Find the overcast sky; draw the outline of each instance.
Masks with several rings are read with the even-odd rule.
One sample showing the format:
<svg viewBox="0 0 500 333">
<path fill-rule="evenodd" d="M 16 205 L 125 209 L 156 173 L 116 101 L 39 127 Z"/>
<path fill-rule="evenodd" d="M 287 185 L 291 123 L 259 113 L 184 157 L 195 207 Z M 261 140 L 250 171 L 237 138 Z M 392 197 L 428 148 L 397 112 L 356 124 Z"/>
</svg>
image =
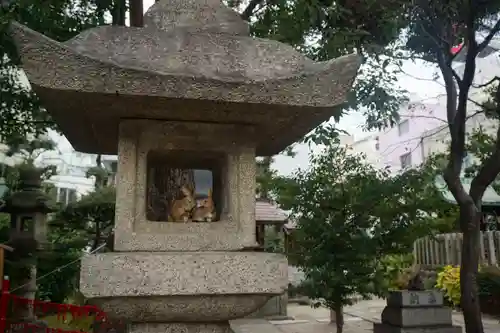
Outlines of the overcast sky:
<svg viewBox="0 0 500 333">
<path fill-rule="evenodd" d="M 427 65 L 421 61 L 414 62 L 407 61 L 403 66 L 404 74 L 399 76 L 399 84 L 405 89 L 411 92 L 414 101 L 428 99 L 443 94 L 444 90 L 438 83 L 431 81 L 437 68 Z M 278 156 L 273 166 L 282 174 L 289 174 L 298 168 L 305 168 L 308 164 L 309 147 L 302 145 L 297 148 L 298 155 L 293 158 Z M 338 127 L 347 131 L 357 139 L 362 138 L 368 134 L 361 130 L 364 123 L 364 118 L 359 113 L 352 113 L 343 117 L 338 125 Z M 71 146 L 66 139 L 58 137 L 57 139 L 60 151 L 71 151 Z M 145 11 L 153 4 L 155 0 L 144 0 Z"/>
</svg>

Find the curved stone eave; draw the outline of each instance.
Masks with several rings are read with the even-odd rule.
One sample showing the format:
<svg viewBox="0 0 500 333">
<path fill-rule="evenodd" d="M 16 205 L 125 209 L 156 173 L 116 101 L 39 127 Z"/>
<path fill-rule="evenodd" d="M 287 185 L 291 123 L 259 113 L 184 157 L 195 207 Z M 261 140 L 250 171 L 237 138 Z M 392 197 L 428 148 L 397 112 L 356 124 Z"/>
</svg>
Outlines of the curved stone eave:
<svg viewBox="0 0 500 333">
<path fill-rule="evenodd" d="M 227 82 L 212 78 L 153 72 L 141 69 L 126 68 L 101 60 L 82 55 L 66 45 L 57 42 L 14 21 L 11 29 L 19 50 L 25 71 L 30 82 L 35 85 L 54 90 L 73 90 L 92 93 L 93 92 L 128 95 L 147 95 L 153 97 L 188 99 L 201 99 L 231 102 L 273 104 L 296 106 L 331 107 L 343 103 L 355 77 L 360 64 L 360 56 L 353 54 L 316 64 L 315 71 L 284 79 L 274 79 L 258 82 L 254 81 L 242 82 Z"/>
</svg>

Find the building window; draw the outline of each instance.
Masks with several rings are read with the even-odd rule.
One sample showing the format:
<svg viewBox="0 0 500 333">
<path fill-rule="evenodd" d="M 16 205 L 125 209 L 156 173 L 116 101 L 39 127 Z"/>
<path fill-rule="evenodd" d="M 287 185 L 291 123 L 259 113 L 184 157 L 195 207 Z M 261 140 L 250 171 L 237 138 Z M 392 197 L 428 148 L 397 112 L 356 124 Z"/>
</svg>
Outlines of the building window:
<svg viewBox="0 0 500 333">
<path fill-rule="evenodd" d="M 404 169 L 405 169 L 411 166 L 412 163 L 411 158 L 411 151 L 400 156 L 400 160 L 401 168 Z"/>
<path fill-rule="evenodd" d="M 77 196 L 76 191 L 75 189 L 67 188 L 57 188 L 57 202 L 61 203 L 64 205 L 68 205 L 69 203 L 76 202 L 77 200 Z"/>
<path fill-rule="evenodd" d="M 401 136 L 409 132 L 409 120 L 405 120 L 398 123 L 398 132 L 399 136 Z"/>
<path fill-rule="evenodd" d="M 76 177 L 86 177 L 86 168 L 84 168 L 77 166 L 70 166 L 69 165 L 68 170 L 69 175 Z"/>
</svg>

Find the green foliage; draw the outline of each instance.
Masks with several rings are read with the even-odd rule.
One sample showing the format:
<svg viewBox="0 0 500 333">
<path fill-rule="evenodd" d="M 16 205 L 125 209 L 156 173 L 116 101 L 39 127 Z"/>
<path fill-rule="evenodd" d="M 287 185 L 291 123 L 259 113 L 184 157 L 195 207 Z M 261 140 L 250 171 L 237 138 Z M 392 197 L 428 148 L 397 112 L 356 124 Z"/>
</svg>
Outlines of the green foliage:
<svg viewBox="0 0 500 333">
<path fill-rule="evenodd" d="M 59 210 L 50 222 L 50 231 L 49 238 L 52 244 L 52 251 L 44 255 L 43 262 L 39 260 L 38 269 L 40 274 L 48 274 L 58 267 L 64 267 L 55 274 L 48 275 L 39 286 L 39 298 L 57 302 L 65 302 L 68 298 L 73 297 L 78 289 L 79 281 L 80 263 L 78 259 L 84 254 L 89 247 L 92 252 L 97 249 L 103 244 L 108 244 L 108 251 L 113 246 L 110 240 L 114 223 L 115 205 L 115 189 L 111 187 L 102 187 L 82 197 L 79 201 L 71 203 Z"/>
<path fill-rule="evenodd" d="M 366 297 L 373 293 L 379 293 L 384 287 L 384 270 L 379 269 L 381 260 L 388 255 L 398 255 L 411 252 L 413 242 L 418 238 L 432 232 L 433 220 L 430 213 L 437 211 L 442 202 L 437 199 L 436 190 L 432 182 L 432 174 L 414 170 L 392 177 L 385 170 L 379 170 L 367 163 L 362 155 L 351 155 L 343 148 L 333 144 L 322 154 L 311 157 L 311 168 L 306 171 L 299 171 L 294 178 L 297 193 L 291 208 L 298 225 L 294 233 L 296 247 L 291 255 L 293 259 L 304 272 L 311 288 L 307 289 L 308 296 L 314 299 L 322 299 L 327 307 L 334 309 L 351 303 L 350 296 L 354 294 Z"/>
<path fill-rule="evenodd" d="M 444 292 L 444 295 L 449 302 L 456 307 L 460 305 L 461 294 L 460 279 L 460 266 L 451 266 L 449 265 L 444 267 L 442 271 L 438 273 L 438 275 L 436 283 L 436 287 Z"/>
<path fill-rule="evenodd" d="M 478 275 L 478 284 L 480 291 L 480 295 L 500 295 L 500 268 L 496 266 L 485 266 L 487 267 L 482 267 Z"/>
<path fill-rule="evenodd" d="M 371 0 L 355 1 L 333 1 L 329 0 L 311 1 L 302 0 L 293 2 L 281 0 L 271 2 L 255 0 L 249 2 L 257 4 L 256 8 L 247 15 L 251 24 L 251 31 L 255 36 L 274 39 L 291 45 L 315 60 L 323 61 L 354 52 L 360 53 L 363 57 L 363 65 L 344 109 L 360 110 L 368 118 L 367 128 L 380 128 L 394 123 L 398 119 L 397 108 L 404 99 L 405 91 L 397 87 L 394 67 L 387 66 L 398 61 L 393 57 L 379 57 L 383 54 L 392 54 L 393 45 L 403 29 L 408 25 L 408 9 L 411 5 L 411 1 L 390 0 L 383 3 Z M 226 1 L 234 7 L 241 6 L 241 1 Z M 343 113 L 341 106 L 334 120 L 338 120 Z"/>
<path fill-rule="evenodd" d="M 274 253 L 283 253 L 285 244 L 284 243 L 284 238 L 282 232 L 278 232 L 276 231 L 274 226 L 266 226 L 265 236 L 264 241 L 264 251 Z"/>
<path fill-rule="evenodd" d="M 80 266 L 79 259 L 85 252 L 88 241 L 81 232 L 77 231 L 61 230 L 51 227 L 48 235 L 48 239 L 51 245 L 51 250 L 39 254 L 37 264 L 37 275 L 40 279 L 37 284 L 38 288 L 37 297 L 42 300 L 47 300 L 58 303 L 65 303 L 70 296 L 78 289 Z"/>
<path fill-rule="evenodd" d="M 484 312 L 499 315 L 498 306 L 500 303 L 500 268 L 493 266 L 485 266 L 480 268 L 477 276 L 477 280 L 479 292 L 479 297 L 481 305 L 481 310 Z M 443 291 L 446 298 L 453 306 L 459 307 L 461 302 L 460 271 L 460 266 L 445 266 L 439 274 L 436 283 L 436 287 Z"/>
<path fill-rule="evenodd" d="M 119 16 L 125 17 L 125 12 L 117 14 L 117 8 L 124 5 L 125 0 L 111 0 L 107 1 L 93 0 L 59 0 L 39 1 L 22 0 L 18 1 L 4 1 L 0 7 L 0 73 L 0 99 L 3 103 L 0 107 L 0 135 L 6 144 L 15 146 L 19 141 L 23 142 L 30 136 L 36 136 L 46 133 L 49 128 L 56 128 L 49 115 L 43 108 L 35 93 L 20 80 L 20 74 L 19 70 L 20 62 L 14 43 L 8 32 L 8 25 L 11 20 L 16 20 L 39 32 L 59 41 L 65 41 L 73 37 L 83 30 L 99 25 L 106 24 L 106 16 L 112 16 L 114 21 L 120 20 Z"/>
<path fill-rule="evenodd" d="M 61 232 L 68 233 L 72 231 L 78 231 L 86 244 L 91 247 L 91 251 L 95 250 L 105 242 L 110 246 L 109 242 L 114 224 L 115 204 L 116 193 L 114 187 L 102 187 L 82 197 L 79 201 L 69 204 L 64 208 L 58 212 L 51 223 L 53 227 L 57 227 Z"/>
<path fill-rule="evenodd" d="M 10 192 L 17 191 L 19 184 L 19 178 L 20 172 L 25 168 L 33 168 L 34 162 L 43 152 L 53 150 L 55 147 L 55 143 L 49 139 L 40 138 L 36 139 L 23 141 L 18 141 L 12 146 L 10 146 L 6 153 L 7 156 L 19 155 L 23 160 L 23 162 L 17 165 L 12 166 L 4 165 L 1 166 L 2 172 L 2 177 L 4 177 Z M 51 178 L 57 171 L 55 166 L 51 165 L 36 168 L 40 171 L 42 182 Z M 44 188 L 48 194 L 51 188 L 51 184 L 44 184 Z"/>
<path fill-rule="evenodd" d="M 452 1 L 440 2 L 424 0 L 415 3 L 407 32 L 407 37 L 406 48 L 412 52 L 413 56 L 417 56 L 429 61 L 437 62 L 439 53 L 444 52 L 447 58 L 451 47 L 459 44 L 466 37 L 466 23 L 470 15 L 474 15 L 475 26 L 472 29 L 488 33 L 493 25 L 498 18 L 496 17 L 500 9 L 500 1 L 490 1 L 476 2 L 470 7 L 462 1 Z"/>
<path fill-rule="evenodd" d="M 478 172 L 480 168 L 495 151 L 496 149 L 496 135 L 493 134 L 493 129 L 482 126 L 477 127 L 469 134 L 466 149 L 467 153 L 472 157 L 470 166 L 465 169 L 465 177 L 473 178 Z M 500 183 L 499 183 L 498 174 L 492 185 L 495 190 L 500 193 Z"/>
<path fill-rule="evenodd" d="M 480 270 L 477 278 L 479 290 L 479 295 L 481 306 L 482 311 L 489 314 L 499 316 L 500 314 L 500 267 L 490 266 L 488 267 L 484 267 Z"/>
<path fill-rule="evenodd" d="M 411 268 L 414 261 L 414 258 L 412 254 L 398 254 L 394 255 L 387 255 L 382 257 L 380 261 L 380 267 L 376 268 L 384 272 L 384 279 L 381 283 L 388 284 L 383 286 L 382 290 L 400 290 L 405 289 L 409 281 L 408 278 L 411 272 Z"/>
</svg>

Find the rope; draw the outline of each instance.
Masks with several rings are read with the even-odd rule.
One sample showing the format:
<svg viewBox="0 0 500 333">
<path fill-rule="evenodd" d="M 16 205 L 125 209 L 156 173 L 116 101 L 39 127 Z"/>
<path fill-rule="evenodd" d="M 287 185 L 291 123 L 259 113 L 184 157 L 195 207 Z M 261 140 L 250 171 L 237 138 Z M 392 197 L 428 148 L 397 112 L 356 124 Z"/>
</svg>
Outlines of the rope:
<svg viewBox="0 0 500 333">
<path fill-rule="evenodd" d="M 37 282 L 55 273 L 59 272 L 63 269 L 72 265 L 73 264 L 78 262 L 84 257 L 95 253 L 106 246 L 106 242 L 92 251 L 83 255 L 76 259 L 51 271 L 41 276 L 36 279 Z M 11 292 L 17 291 L 18 290 L 28 285 L 30 282 L 26 283 L 26 284 L 19 286 L 16 288 L 10 291 Z"/>
</svg>

